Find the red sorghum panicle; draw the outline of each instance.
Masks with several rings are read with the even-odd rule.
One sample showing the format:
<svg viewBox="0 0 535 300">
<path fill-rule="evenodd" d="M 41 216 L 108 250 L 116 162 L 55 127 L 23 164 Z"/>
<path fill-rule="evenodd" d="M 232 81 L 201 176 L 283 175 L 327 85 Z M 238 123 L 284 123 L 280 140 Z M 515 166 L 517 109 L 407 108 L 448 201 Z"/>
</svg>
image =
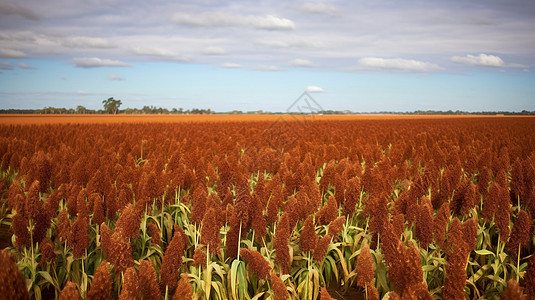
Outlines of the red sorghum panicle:
<svg viewBox="0 0 535 300">
<path fill-rule="evenodd" d="M 492 220 L 499 207 L 499 202 L 505 200 L 500 198 L 503 193 L 500 191 L 503 189 L 497 182 L 493 182 L 490 188 L 489 192 L 483 200 L 483 206 L 481 214 L 485 219 L 487 223 L 490 223 Z"/>
<path fill-rule="evenodd" d="M 429 244 L 433 243 L 433 221 L 432 208 L 429 203 L 423 203 L 418 210 L 417 218 L 415 226 L 415 235 L 418 240 L 421 247 L 423 248 L 427 248 Z"/>
<path fill-rule="evenodd" d="M 267 222 L 265 216 L 263 215 L 264 205 L 256 196 L 251 199 L 251 204 L 253 208 L 252 213 L 251 227 L 255 232 L 255 240 L 260 243 L 261 243 L 267 232 Z"/>
<path fill-rule="evenodd" d="M 161 299 L 161 293 L 158 285 L 157 276 L 154 266 L 150 261 L 145 260 L 141 260 L 139 266 L 139 279 L 140 287 L 139 287 L 141 294 L 141 299 Z"/>
<path fill-rule="evenodd" d="M 509 254 L 516 258 L 518 255 L 518 248 L 519 246 L 523 247 L 528 245 L 530 240 L 532 228 L 532 220 L 527 212 L 521 209 L 518 214 L 517 218 L 513 226 L 511 235 L 509 240 L 506 246 Z"/>
<path fill-rule="evenodd" d="M 314 250 L 313 255 L 314 259 L 319 263 L 317 264 L 321 264 L 327 253 L 327 251 L 331 242 L 332 236 L 328 234 L 326 235 L 320 239 L 318 241 Z"/>
<path fill-rule="evenodd" d="M 8 206 L 11 210 L 15 210 L 19 213 L 20 212 L 21 214 L 25 203 L 24 200 L 24 192 L 22 188 L 21 187 L 21 183 L 19 180 L 15 179 L 12 183 L 9 189 L 8 196 Z"/>
<path fill-rule="evenodd" d="M 346 222 L 346 216 L 341 216 L 337 218 L 330 223 L 328 229 L 328 234 L 333 236 L 334 237 L 338 235 L 343 229 L 344 225 Z"/>
<path fill-rule="evenodd" d="M 91 198 L 90 202 L 93 202 L 93 211 L 92 224 L 100 224 L 106 221 L 104 207 L 101 194 L 96 193 L 92 193 L 89 197 Z"/>
<path fill-rule="evenodd" d="M 320 287 L 320 298 L 318 299 L 323 300 L 329 300 L 333 299 L 330 295 L 325 287 Z"/>
<path fill-rule="evenodd" d="M 128 238 L 134 238 L 138 236 L 139 232 L 142 214 L 140 214 L 132 204 L 128 204 L 121 212 L 120 216 L 116 223 L 115 231 L 122 231 L 123 235 Z"/>
<path fill-rule="evenodd" d="M 48 263 L 53 262 L 54 262 L 56 258 L 56 254 L 54 252 L 54 245 L 50 239 L 46 237 L 44 238 L 43 238 L 39 244 L 40 249 L 41 253 L 41 258 L 39 264 L 43 269 Z"/>
<path fill-rule="evenodd" d="M 153 223 L 147 223 L 147 229 L 148 233 L 151 238 L 151 245 L 156 245 L 160 243 L 160 231 L 157 225 Z"/>
<path fill-rule="evenodd" d="M 492 178 L 492 173 L 491 171 L 488 167 L 484 166 L 479 170 L 478 181 L 478 187 L 479 193 L 483 195 L 484 196 L 488 193 L 488 189 L 489 183 L 490 182 Z"/>
<path fill-rule="evenodd" d="M 31 219 L 35 219 L 39 213 L 42 208 L 42 203 L 40 199 L 39 192 L 39 183 L 38 181 L 34 181 L 29 188 L 26 197 L 25 208 L 24 214 L 26 218 Z"/>
<path fill-rule="evenodd" d="M 74 222 L 72 226 L 70 234 L 68 238 L 68 245 L 73 248 L 73 254 L 75 258 L 81 257 L 85 255 L 85 251 L 89 245 L 89 235 L 88 237 L 89 220 L 87 216 L 78 216 Z"/>
<path fill-rule="evenodd" d="M 360 179 L 359 177 L 354 177 L 348 180 L 347 187 L 343 208 L 343 215 L 350 217 L 353 215 L 356 206 L 360 199 L 360 194 L 361 190 Z"/>
<path fill-rule="evenodd" d="M 97 268 L 94 275 L 90 288 L 87 294 L 87 300 L 112 300 L 113 281 L 110 273 L 109 264 L 106 260 L 103 260 Z"/>
<path fill-rule="evenodd" d="M 29 246 L 31 242 L 31 237 L 29 232 L 27 228 L 29 227 L 28 219 L 24 217 L 22 213 L 18 213 L 13 216 L 12 221 L 12 229 L 14 234 L 16 238 L 15 243 L 15 247 L 19 248 L 19 249 L 25 246 Z"/>
<path fill-rule="evenodd" d="M 227 214 L 228 224 L 230 227 L 226 235 L 226 249 L 227 255 L 231 258 L 235 258 L 237 257 L 239 245 L 238 245 L 240 230 L 240 223 L 235 213 L 235 209 L 230 203 L 227 207 Z"/>
<path fill-rule="evenodd" d="M 433 226 L 434 228 L 433 233 L 435 242 L 440 248 L 444 248 L 444 244 L 446 236 L 446 232 L 449 221 L 450 215 L 450 210 L 448 202 L 444 202 L 439 209 L 437 213 L 434 218 Z"/>
<path fill-rule="evenodd" d="M 501 191 L 500 201 L 494 219 L 495 225 L 498 230 L 500 234 L 500 241 L 505 242 L 509 239 L 510 231 L 511 206 L 509 199 L 509 194 L 507 188 L 502 188 Z"/>
<path fill-rule="evenodd" d="M 527 296 L 523 293 L 523 288 L 519 286 L 519 283 L 513 279 L 510 279 L 507 283 L 507 285 L 501 296 L 501 300 L 526 300 Z"/>
<path fill-rule="evenodd" d="M 221 242 L 220 227 L 218 223 L 216 209 L 211 207 L 204 215 L 203 222 L 202 220 L 201 237 L 200 242 L 205 245 L 209 246 L 209 252 L 215 255 L 219 252 Z"/>
<path fill-rule="evenodd" d="M 359 256 L 357 256 L 356 266 L 355 268 L 357 275 L 357 285 L 363 287 L 371 284 L 375 276 L 375 269 L 373 265 L 373 260 L 368 243 L 366 241 L 364 245 L 361 249 Z"/>
<path fill-rule="evenodd" d="M 67 282 L 62 290 L 60 295 L 59 300 L 82 300 L 82 298 L 78 289 L 78 287 L 75 282 L 68 281 Z"/>
<path fill-rule="evenodd" d="M 243 258 L 243 259 L 247 261 L 249 269 L 252 273 L 256 274 L 259 279 L 267 279 L 268 274 L 272 269 L 268 262 L 258 251 L 251 250 L 244 248 L 240 248 L 240 254 Z"/>
<path fill-rule="evenodd" d="M 71 224 L 66 210 L 61 210 L 58 216 L 57 233 L 57 235 L 60 241 L 64 241 L 67 240 L 70 234 L 71 226 Z"/>
<path fill-rule="evenodd" d="M 467 277 L 466 271 L 467 255 L 467 246 L 464 240 L 460 222 L 458 218 L 454 218 L 448 231 L 447 245 L 445 249 L 444 249 L 447 255 L 446 271 L 446 275 L 442 289 L 442 295 L 444 299 L 465 299 L 465 294 L 464 289 Z"/>
<path fill-rule="evenodd" d="M 326 165 L 323 171 L 323 174 L 320 180 L 320 189 L 324 191 L 327 191 L 329 184 L 334 184 L 335 180 L 336 173 L 335 172 L 335 162 L 334 160 L 330 160 Z"/>
<path fill-rule="evenodd" d="M 460 215 L 467 216 L 471 208 L 472 208 L 477 204 L 479 199 L 477 193 L 476 187 L 471 180 L 465 178 L 459 185 L 451 201 L 451 208 L 455 213 Z"/>
<path fill-rule="evenodd" d="M 132 246 L 127 237 L 123 236 L 121 231 L 115 230 L 111 236 L 110 241 L 109 250 L 107 254 L 108 261 L 113 264 L 117 272 L 123 272 L 134 264 Z M 105 244 L 103 239 L 103 241 L 103 247 Z"/>
<path fill-rule="evenodd" d="M 18 267 L 14 261 L 11 258 L 9 254 L 6 250 L 0 250 L 0 293 L 0 297 L 6 297 L 2 299 L 29 299 L 25 280 L 23 276 L 20 272 Z"/>
<path fill-rule="evenodd" d="M 375 285 L 371 284 L 369 286 L 368 284 L 366 288 L 367 296 L 367 300 L 379 300 L 379 293 Z"/>
<path fill-rule="evenodd" d="M 312 214 L 311 216 L 310 214 L 306 219 L 304 223 L 303 228 L 300 235 L 301 249 L 304 253 L 305 252 L 313 251 L 315 247 L 318 240 L 318 239 L 317 235 L 315 231 L 315 227 Z"/>
<path fill-rule="evenodd" d="M 174 227 L 174 233 L 173 237 L 166 250 L 163 257 L 160 271 L 161 277 L 161 284 L 163 287 L 168 286 L 170 291 L 172 291 L 176 288 L 179 277 L 180 276 L 179 269 L 182 263 L 182 257 L 186 248 L 187 237 L 186 237 L 184 232 L 180 226 L 176 225 Z"/>
<path fill-rule="evenodd" d="M 102 223 L 100 227 L 100 228 L 101 248 L 106 255 L 109 255 L 111 246 L 111 235 L 112 235 L 111 231 L 108 226 L 104 223 Z"/>
<path fill-rule="evenodd" d="M 249 186 L 247 183 L 246 179 L 242 179 L 245 181 L 245 184 L 239 185 L 236 188 L 235 212 L 238 219 L 241 224 L 242 228 L 242 236 L 245 236 L 249 229 L 251 225 L 252 212 L 250 191 Z"/>
<path fill-rule="evenodd" d="M 281 278 L 278 276 L 273 272 L 271 272 L 270 275 L 271 289 L 272 287 L 274 298 L 276 300 L 287 300 L 289 297 L 286 286 L 285 285 Z"/>
<path fill-rule="evenodd" d="M 403 233 L 405 226 L 405 218 L 404 214 L 400 213 L 399 213 L 392 215 L 391 225 L 392 223 L 392 229 L 395 235 L 395 236 L 400 237 Z"/>
<path fill-rule="evenodd" d="M 535 255 L 532 255 L 530 259 L 529 258 L 528 266 L 526 272 L 520 281 L 520 285 L 525 288 L 524 289 L 525 293 L 528 295 L 535 295 Z"/>
<path fill-rule="evenodd" d="M 284 212 L 281 216 L 276 229 L 274 237 L 275 261 L 276 263 L 280 265 L 282 270 L 283 274 L 288 274 L 291 261 L 288 242 L 291 233 L 289 228 L 288 213 Z"/>
<path fill-rule="evenodd" d="M 88 205 L 86 199 L 88 190 L 84 188 L 79 191 L 79 192 L 77 196 L 76 204 L 77 214 L 79 216 L 89 216 L 89 210 Z"/>
<path fill-rule="evenodd" d="M 124 300 L 139 299 L 139 280 L 138 275 L 136 270 L 133 266 L 128 268 L 127 268 L 124 274 L 124 279 L 120 296 L 119 295 L 119 300 Z"/>
<path fill-rule="evenodd" d="M 202 185 L 197 185 L 194 189 L 192 196 L 191 222 L 195 224 L 200 224 L 204 216 L 205 211 L 206 207 L 206 201 L 208 196 L 206 188 Z"/>
<path fill-rule="evenodd" d="M 332 221 L 337 218 L 338 214 L 338 205 L 335 198 L 331 196 L 330 196 L 327 202 L 316 214 L 316 220 L 319 225 L 326 225 L 330 223 Z"/>
<path fill-rule="evenodd" d="M 464 241 L 465 241 L 468 248 L 468 251 L 472 251 L 476 249 L 477 244 L 478 232 L 478 219 L 476 218 L 470 218 L 464 222 L 462 226 L 463 236 Z"/>
<path fill-rule="evenodd" d="M 207 256 L 206 252 L 201 249 L 202 248 L 197 247 L 196 249 L 195 247 L 193 258 L 193 266 L 198 266 L 200 265 L 204 267 L 207 267 L 206 262 L 207 264 Z"/>
<path fill-rule="evenodd" d="M 182 273 L 182 275 L 177 285 L 176 291 L 172 299 L 173 300 L 191 300 L 193 296 L 193 289 L 190 283 L 189 279 L 189 275 L 186 273 Z"/>
</svg>

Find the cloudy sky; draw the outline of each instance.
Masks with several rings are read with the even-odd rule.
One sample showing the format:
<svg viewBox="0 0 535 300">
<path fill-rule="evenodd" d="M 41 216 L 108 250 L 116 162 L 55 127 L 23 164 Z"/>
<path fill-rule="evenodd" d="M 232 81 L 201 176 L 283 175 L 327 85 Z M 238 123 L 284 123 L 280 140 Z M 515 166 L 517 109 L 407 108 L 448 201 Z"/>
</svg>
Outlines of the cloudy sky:
<svg viewBox="0 0 535 300">
<path fill-rule="evenodd" d="M 317 2 L 287 1 L 257 1 L 85 0 L 0 0 L 0 108 L 42 108 L 46 106 L 74 108 L 79 105 L 94 109 L 102 108 L 102 100 L 112 96 L 123 101 L 123 107 L 208 108 L 218 111 L 244 110 L 285 111 L 306 89 L 323 109 L 350 110 L 358 112 L 436 110 L 492 111 L 497 110 L 535 110 L 535 2 L 531 0 L 426 1 L 422 0 L 390 1 L 377 0 L 363 1 L 337 0 Z"/>
</svg>

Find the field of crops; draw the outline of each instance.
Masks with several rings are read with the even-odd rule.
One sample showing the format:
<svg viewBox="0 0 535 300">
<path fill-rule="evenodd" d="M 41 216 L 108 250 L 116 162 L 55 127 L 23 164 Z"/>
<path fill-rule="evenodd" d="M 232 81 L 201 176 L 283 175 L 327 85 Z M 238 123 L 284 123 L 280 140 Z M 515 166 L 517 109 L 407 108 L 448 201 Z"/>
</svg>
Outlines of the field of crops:
<svg viewBox="0 0 535 300">
<path fill-rule="evenodd" d="M 535 297 L 535 243 L 533 219 L 535 212 L 535 117 L 429 117 L 281 116 L 89 117 L 0 117 L 0 278 L 0 297 L 79 299 L 287 299 L 517 299 Z"/>
</svg>

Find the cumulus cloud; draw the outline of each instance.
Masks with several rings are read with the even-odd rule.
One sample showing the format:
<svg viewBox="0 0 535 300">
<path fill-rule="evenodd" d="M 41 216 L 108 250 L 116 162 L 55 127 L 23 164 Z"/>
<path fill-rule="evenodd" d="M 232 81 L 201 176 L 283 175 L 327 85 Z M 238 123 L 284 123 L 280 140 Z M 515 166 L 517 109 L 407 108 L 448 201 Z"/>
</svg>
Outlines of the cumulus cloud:
<svg viewBox="0 0 535 300">
<path fill-rule="evenodd" d="M 125 78 L 115 74 L 110 74 L 107 76 L 108 80 L 119 81 L 125 80 Z"/>
<path fill-rule="evenodd" d="M 89 37 L 81 36 L 77 36 L 75 37 L 69 37 L 62 41 L 61 44 L 66 47 L 71 48 L 107 48 L 111 47 L 110 43 L 105 39 L 101 38 Z"/>
<path fill-rule="evenodd" d="M 280 49 L 289 48 L 301 49 L 308 48 L 320 48 L 325 46 L 320 42 L 307 40 L 292 37 L 286 41 L 281 40 L 267 39 L 260 39 L 255 41 L 254 43 L 259 46 L 274 48 L 282 48 Z"/>
<path fill-rule="evenodd" d="M 171 51 L 165 49 L 148 47 L 137 47 L 133 49 L 132 48 L 132 52 L 139 55 L 153 56 L 170 57 L 174 57 L 176 54 Z"/>
<path fill-rule="evenodd" d="M 251 15 L 246 16 L 242 15 L 231 14 L 223 12 L 208 12 L 206 13 L 196 14 L 178 13 L 174 14 L 171 19 L 172 22 L 179 25 L 184 25 L 198 27 L 246 27 L 258 29 L 275 30 L 292 30 L 296 28 L 294 22 L 288 19 L 270 15 L 261 16 Z"/>
<path fill-rule="evenodd" d="M 0 2 L 0 14 L 7 15 L 18 15 L 22 17 L 33 21 L 37 21 L 41 18 L 38 15 L 31 10 L 18 4 L 12 3 L 8 3 Z"/>
<path fill-rule="evenodd" d="M 28 65 L 24 63 L 19 63 L 17 66 L 22 69 L 36 69 L 35 67 Z"/>
<path fill-rule="evenodd" d="M 294 59 L 291 63 L 292 66 L 299 67 L 314 67 L 315 65 L 312 61 L 305 59 Z"/>
<path fill-rule="evenodd" d="M 85 57 L 81 58 L 74 58 L 71 62 L 77 66 L 75 67 L 84 68 L 107 67 L 129 67 L 132 65 L 117 60 L 103 59 L 95 57 Z"/>
<path fill-rule="evenodd" d="M 332 5 L 321 3 L 316 3 L 309 2 L 302 4 L 299 8 L 300 10 L 308 13 L 333 15 L 337 14 L 339 11 L 337 7 Z"/>
<path fill-rule="evenodd" d="M 203 50 L 203 54 L 210 55 L 222 55 L 226 54 L 226 50 L 224 48 L 215 46 L 212 46 L 208 47 Z"/>
<path fill-rule="evenodd" d="M 441 67 L 435 64 L 427 62 L 421 61 L 404 59 L 400 58 L 390 58 L 367 57 L 359 59 L 359 64 L 366 67 L 385 69 L 401 70 L 406 71 L 412 71 L 425 72 L 441 70 Z"/>
<path fill-rule="evenodd" d="M 259 65 L 256 69 L 260 71 L 280 71 L 281 69 L 279 67 L 271 65 L 261 65 L 260 67 Z"/>
<path fill-rule="evenodd" d="M 4 48 L 0 48 L 0 58 L 26 58 L 27 56 L 26 54 L 21 51 L 17 50 Z"/>
<path fill-rule="evenodd" d="M 222 67 L 227 68 L 242 68 L 242 65 L 235 63 L 224 63 L 223 65 L 222 63 Z"/>
<path fill-rule="evenodd" d="M 454 56 L 449 59 L 453 62 L 460 63 L 468 65 L 477 66 L 500 67 L 504 67 L 505 65 L 504 61 L 500 57 L 493 55 L 488 55 L 483 53 L 476 56 L 469 54 L 465 56 Z"/>
<path fill-rule="evenodd" d="M 3 62 L 1 63 L 0 64 L 0 70 L 13 70 L 13 65 L 11 63 L 7 62 Z"/>
<path fill-rule="evenodd" d="M 322 88 L 317 86 L 307 86 L 305 90 L 307 92 L 316 93 L 320 93 L 326 91 Z"/>
</svg>

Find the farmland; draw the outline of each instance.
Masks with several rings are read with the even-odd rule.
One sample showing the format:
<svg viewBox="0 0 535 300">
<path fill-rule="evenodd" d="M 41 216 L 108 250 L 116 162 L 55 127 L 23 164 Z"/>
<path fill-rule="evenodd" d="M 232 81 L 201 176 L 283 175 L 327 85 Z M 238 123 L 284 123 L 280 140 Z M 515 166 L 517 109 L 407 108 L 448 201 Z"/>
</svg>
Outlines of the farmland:
<svg viewBox="0 0 535 300">
<path fill-rule="evenodd" d="M 23 276 L 26 289 L 11 287 L 5 292 L 28 293 L 32 298 L 143 299 L 351 299 L 356 298 L 383 299 L 435 299 L 494 298 L 517 299 L 523 294 L 535 297 L 535 240 L 532 227 L 535 210 L 535 117 L 359 116 L 231 116 L 227 115 L 205 116 L 0 116 L 0 244 L 2 265 L 14 260 L 18 268 L 0 270 L 0 278 Z"/>
</svg>

